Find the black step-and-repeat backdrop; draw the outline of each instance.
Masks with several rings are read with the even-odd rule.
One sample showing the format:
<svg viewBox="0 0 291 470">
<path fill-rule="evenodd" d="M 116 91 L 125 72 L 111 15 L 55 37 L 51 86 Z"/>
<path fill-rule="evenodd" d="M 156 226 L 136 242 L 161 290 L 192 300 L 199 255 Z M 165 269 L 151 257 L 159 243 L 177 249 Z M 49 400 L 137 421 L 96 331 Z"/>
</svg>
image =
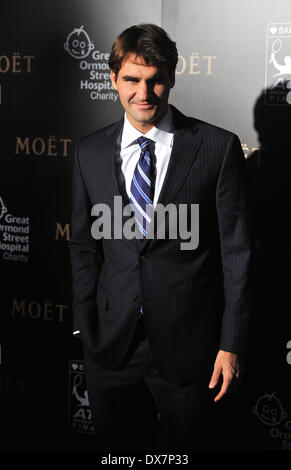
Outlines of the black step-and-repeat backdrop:
<svg viewBox="0 0 291 470">
<path fill-rule="evenodd" d="M 77 139 L 118 119 L 122 113 L 117 94 L 111 87 L 108 60 L 112 42 L 121 31 L 132 24 L 150 22 L 163 26 L 177 43 L 179 54 L 175 85 L 169 101 L 185 113 L 226 128 L 239 135 L 248 164 L 252 183 L 252 206 L 256 236 L 256 274 L 257 290 L 256 307 L 251 329 L 245 376 L 239 391 L 227 399 L 221 415 L 221 431 L 227 449 L 291 450 L 291 394 L 290 247 L 290 148 L 288 144 L 291 95 L 291 17 L 289 0 L 261 1 L 193 0 L 97 0 L 10 1 L 1 6 L 0 81 L 1 152 L 0 190 L 0 252 L 1 268 L 0 311 L 0 407 L 1 449 L 94 449 L 93 429 L 84 375 L 81 343 L 72 333 L 72 312 L 71 269 L 68 247 L 70 237 L 71 195 L 71 179 L 74 149 Z"/>
</svg>

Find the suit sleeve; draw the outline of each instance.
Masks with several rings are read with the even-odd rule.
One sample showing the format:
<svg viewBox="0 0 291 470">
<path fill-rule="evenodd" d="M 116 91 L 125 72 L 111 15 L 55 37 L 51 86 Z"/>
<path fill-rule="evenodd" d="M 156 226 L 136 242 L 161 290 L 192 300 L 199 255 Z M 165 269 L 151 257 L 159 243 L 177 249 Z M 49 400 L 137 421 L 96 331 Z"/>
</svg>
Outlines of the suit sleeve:
<svg viewBox="0 0 291 470">
<path fill-rule="evenodd" d="M 253 269 L 252 265 L 253 239 L 250 225 L 249 204 L 249 194 L 246 163 L 239 139 L 236 135 L 233 135 L 227 149 L 219 175 L 216 194 L 216 202 L 220 239 L 221 259 L 223 272 L 225 304 L 221 330 L 220 349 L 238 354 L 244 354 L 247 348 L 248 332 L 249 323 L 252 306 L 253 288 Z"/>
<path fill-rule="evenodd" d="M 73 169 L 72 184 L 72 195 L 73 207 L 71 219 L 71 238 L 69 243 L 72 271 L 72 280 L 73 300 L 72 304 L 73 312 L 73 332 L 80 331 L 81 337 L 87 337 L 87 332 L 82 330 L 90 326 L 92 330 L 89 334 L 93 334 L 97 326 L 97 308 L 96 301 L 98 277 L 103 258 L 102 251 L 102 240 L 96 241 L 91 235 L 91 207 L 80 165 L 80 158 L 82 139 L 76 146 Z"/>
</svg>

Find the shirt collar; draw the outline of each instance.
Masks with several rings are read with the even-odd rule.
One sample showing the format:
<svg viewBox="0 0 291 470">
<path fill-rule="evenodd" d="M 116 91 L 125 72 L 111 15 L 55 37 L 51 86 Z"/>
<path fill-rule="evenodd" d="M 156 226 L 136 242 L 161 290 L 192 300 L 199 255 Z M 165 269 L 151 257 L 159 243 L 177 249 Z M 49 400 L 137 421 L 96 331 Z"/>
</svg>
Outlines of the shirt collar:
<svg viewBox="0 0 291 470">
<path fill-rule="evenodd" d="M 172 146 L 174 131 L 173 121 L 173 117 L 172 112 L 170 106 L 168 106 L 168 110 L 166 115 L 157 123 L 157 127 L 155 126 L 152 128 L 145 134 L 143 134 L 135 128 L 128 120 L 125 112 L 124 117 L 124 123 L 121 142 L 121 150 L 131 145 L 136 143 L 136 139 L 143 135 L 150 139 L 154 141 L 168 146 Z"/>
</svg>

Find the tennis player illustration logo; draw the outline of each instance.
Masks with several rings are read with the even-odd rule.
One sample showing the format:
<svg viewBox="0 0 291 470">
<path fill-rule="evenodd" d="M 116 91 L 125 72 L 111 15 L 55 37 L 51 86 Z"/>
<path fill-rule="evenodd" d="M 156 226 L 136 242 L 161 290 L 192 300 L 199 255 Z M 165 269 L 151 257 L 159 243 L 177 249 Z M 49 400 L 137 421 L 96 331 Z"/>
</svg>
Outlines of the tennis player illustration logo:
<svg viewBox="0 0 291 470">
<path fill-rule="evenodd" d="M 286 55 L 283 60 L 285 60 L 283 64 L 278 63 L 277 59 L 276 58 L 277 54 L 281 51 L 283 44 L 282 39 L 278 38 L 273 41 L 272 46 L 272 51 L 270 57 L 269 63 L 274 65 L 273 66 L 278 70 L 278 73 L 274 74 L 273 77 L 285 75 L 291 74 L 291 57 L 290 55 Z"/>
<path fill-rule="evenodd" d="M 83 396 L 80 395 L 78 391 L 78 389 L 83 383 L 83 376 L 79 374 L 78 374 L 74 376 L 73 383 L 73 389 L 72 393 L 75 397 L 79 403 L 75 406 L 89 407 L 88 393 L 86 389 L 83 392 Z"/>
</svg>

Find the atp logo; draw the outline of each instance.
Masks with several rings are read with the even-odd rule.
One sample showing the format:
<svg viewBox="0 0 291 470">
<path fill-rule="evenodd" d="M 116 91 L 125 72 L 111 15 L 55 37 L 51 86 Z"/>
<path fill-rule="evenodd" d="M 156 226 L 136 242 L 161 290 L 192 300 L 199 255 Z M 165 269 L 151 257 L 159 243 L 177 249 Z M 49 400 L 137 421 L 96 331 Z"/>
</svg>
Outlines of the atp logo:
<svg viewBox="0 0 291 470">
<path fill-rule="evenodd" d="M 94 435 L 95 432 L 92 420 L 92 416 L 90 408 L 87 388 L 85 378 L 83 361 L 77 360 L 71 360 L 69 363 L 69 398 L 68 402 L 69 406 L 69 411 L 70 431 L 75 432 Z"/>
<path fill-rule="evenodd" d="M 76 28 L 67 36 L 66 41 L 64 45 L 64 49 L 74 58 L 78 59 L 82 59 L 86 58 L 95 47 L 89 37 L 88 33 L 85 31 L 83 26 L 79 27 L 81 28 Z"/>
<path fill-rule="evenodd" d="M 266 67 L 265 82 L 266 88 L 276 89 L 271 95 L 269 104 L 286 105 L 291 105 L 291 91 L 287 92 L 291 89 L 291 56 L 290 52 L 291 48 L 291 23 L 272 23 L 267 25 L 266 50 Z M 282 92 L 280 92 L 279 88 L 282 88 Z"/>
</svg>

